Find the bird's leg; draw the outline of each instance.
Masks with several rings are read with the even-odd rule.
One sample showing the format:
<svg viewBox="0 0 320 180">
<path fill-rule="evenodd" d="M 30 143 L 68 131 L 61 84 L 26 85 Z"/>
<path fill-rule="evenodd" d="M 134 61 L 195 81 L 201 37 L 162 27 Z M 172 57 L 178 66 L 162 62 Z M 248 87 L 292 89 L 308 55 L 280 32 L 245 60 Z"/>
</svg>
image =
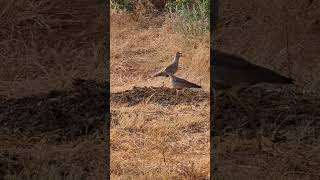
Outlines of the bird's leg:
<svg viewBox="0 0 320 180">
<path fill-rule="evenodd" d="M 175 88 L 176 92 L 176 96 L 179 96 L 180 94 L 181 89 L 177 88 Z"/>
</svg>

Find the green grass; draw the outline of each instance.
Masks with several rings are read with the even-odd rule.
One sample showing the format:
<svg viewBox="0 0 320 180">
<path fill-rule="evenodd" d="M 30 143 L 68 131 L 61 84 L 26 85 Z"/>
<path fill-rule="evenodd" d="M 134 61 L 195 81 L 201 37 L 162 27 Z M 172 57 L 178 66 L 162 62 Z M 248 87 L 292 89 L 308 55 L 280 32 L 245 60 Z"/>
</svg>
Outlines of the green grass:
<svg viewBox="0 0 320 180">
<path fill-rule="evenodd" d="M 165 5 L 165 9 L 159 9 L 170 18 L 174 20 L 173 23 L 174 30 L 178 33 L 188 36 L 200 36 L 209 31 L 209 0 L 168 0 Z M 138 4 L 146 6 L 145 9 L 149 9 L 151 6 L 147 6 L 151 4 L 156 7 L 156 1 L 148 0 L 140 0 L 142 1 L 134 0 L 110 0 L 112 10 L 118 11 L 118 10 L 131 12 L 135 10 Z M 148 12 L 154 12 L 153 10 Z"/>
<path fill-rule="evenodd" d="M 203 35 L 203 33 L 209 32 L 209 0 L 191 1 L 193 0 L 179 0 L 181 1 L 176 0 L 178 1 L 173 1 L 166 4 L 166 11 L 171 15 L 175 14 L 176 15 L 177 15 L 179 20 L 176 23 L 174 27 L 177 32 L 185 35 L 198 36 Z"/>
<path fill-rule="evenodd" d="M 110 5 L 111 9 L 116 10 L 120 10 L 133 11 L 135 7 L 135 3 L 137 3 L 133 0 L 110 0 Z"/>
</svg>

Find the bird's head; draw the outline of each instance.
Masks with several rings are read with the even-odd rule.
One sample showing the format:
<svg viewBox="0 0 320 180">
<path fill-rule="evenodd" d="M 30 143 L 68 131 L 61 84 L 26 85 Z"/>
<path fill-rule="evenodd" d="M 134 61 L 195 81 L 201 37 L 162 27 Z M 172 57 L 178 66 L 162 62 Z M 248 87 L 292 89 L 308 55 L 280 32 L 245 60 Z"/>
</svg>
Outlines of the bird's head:
<svg viewBox="0 0 320 180">
<path fill-rule="evenodd" d="M 176 58 L 182 57 L 182 53 L 180 52 L 176 52 Z"/>
</svg>

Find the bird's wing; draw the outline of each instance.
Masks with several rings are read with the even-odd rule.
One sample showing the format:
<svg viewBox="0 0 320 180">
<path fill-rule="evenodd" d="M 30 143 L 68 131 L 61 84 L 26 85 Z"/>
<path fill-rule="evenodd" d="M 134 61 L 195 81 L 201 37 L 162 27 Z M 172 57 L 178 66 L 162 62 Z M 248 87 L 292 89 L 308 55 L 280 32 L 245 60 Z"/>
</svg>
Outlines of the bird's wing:
<svg viewBox="0 0 320 180">
<path fill-rule="evenodd" d="M 174 74 L 176 72 L 177 68 L 177 64 L 176 63 L 172 63 L 165 68 L 164 69 L 163 71 L 168 72 L 170 72 Z"/>
<path fill-rule="evenodd" d="M 202 87 L 198 85 L 188 81 L 187 80 L 176 77 L 176 82 L 181 84 L 186 87 L 194 87 L 199 88 Z"/>
<path fill-rule="evenodd" d="M 170 65 L 164 68 L 163 68 L 155 74 L 154 73 L 153 77 L 160 76 L 167 76 L 168 68 L 170 69 L 170 66 L 173 64 L 170 64 Z"/>
</svg>

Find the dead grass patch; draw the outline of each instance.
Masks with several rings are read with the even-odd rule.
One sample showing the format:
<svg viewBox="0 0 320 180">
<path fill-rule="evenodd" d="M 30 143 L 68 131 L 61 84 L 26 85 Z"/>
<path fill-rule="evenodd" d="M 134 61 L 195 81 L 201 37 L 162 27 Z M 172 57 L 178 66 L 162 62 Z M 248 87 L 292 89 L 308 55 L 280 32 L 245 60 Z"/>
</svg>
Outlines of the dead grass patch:
<svg viewBox="0 0 320 180">
<path fill-rule="evenodd" d="M 193 39 L 187 39 L 173 31 L 171 20 L 161 16 L 156 18 L 152 18 L 147 20 L 142 19 L 138 23 L 130 18 L 130 14 L 112 14 L 111 21 L 111 87 L 112 91 L 123 91 L 132 87 L 133 86 L 150 86 L 151 82 L 155 86 L 161 85 L 161 81 L 158 79 L 151 79 L 150 76 L 172 61 L 175 51 L 180 51 L 186 56 L 181 59 L 181 67 L 184 69 L 177 73 L 182 77 L 203 85 L 208 91 L 209 87 L 209 34 Z M 144 23 L 152 24 L 147 28 L 143 28 L 139 25 Z M 164 19 L 159 26 L 156 19 Z"/>
</svg>

